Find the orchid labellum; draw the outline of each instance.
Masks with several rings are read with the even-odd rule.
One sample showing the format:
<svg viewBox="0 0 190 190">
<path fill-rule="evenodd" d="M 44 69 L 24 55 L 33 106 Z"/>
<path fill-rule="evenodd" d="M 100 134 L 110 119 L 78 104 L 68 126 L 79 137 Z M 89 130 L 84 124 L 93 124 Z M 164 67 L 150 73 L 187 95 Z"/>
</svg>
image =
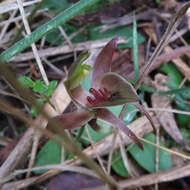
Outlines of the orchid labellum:
<svg viewBox="0 0 190 190">
<path fill-rule="evenodd" d="M 82 87 L 80 83 L 89 71 L 90 66 L 81 63 L 89 56 L 87 54 L 79 58 L 78 62 L 71 67 L 67 81 L 65 83 L 66 88 L 74 103 L 78 106 L 78 110 L 74 112 L 61 115 L 56 117 L 60 121 L 63 123 L 64 129 L 73 129 L 78 128 L 88 123 L 92 126 L 96 125 L 96 119 L 99 118 L 110 123 L 122 131 L 138 145 L 142 149 L 144 148 L 134 133 L 117 117 L 113 113 L 104 107 L 110 106 L 114 106 L 128 103 L 132 103 L 139 109 L 145 113 L 151 122 L 151 119 L 147 112 L 143 108 L 138 102 L 139 101 L 138 96 L 133 86 L 124 78 L 116 73 L 111 72 L 112 57 L 116 47 L 117 38 L 114 38 L 104 47 L 97 57 L 94 64 L 92 72 L 91 87 L 89 92 L 85 91 Z"/>
</svg>

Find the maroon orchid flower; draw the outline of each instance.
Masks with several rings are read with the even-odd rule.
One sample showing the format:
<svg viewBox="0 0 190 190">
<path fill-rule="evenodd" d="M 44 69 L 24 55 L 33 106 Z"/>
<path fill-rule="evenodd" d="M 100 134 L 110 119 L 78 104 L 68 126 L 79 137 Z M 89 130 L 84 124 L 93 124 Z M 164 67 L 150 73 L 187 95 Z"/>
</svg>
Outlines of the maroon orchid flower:
<svg viewBox="0 0 190 190">
<path fill-rule="evenodd" d="M 138 102 L 139 101 L 138 96 L 133 86 L 124 78 L 116 73 L 111 72 L 112 57 L 116 47 L 117 38 L 114 38 L 104 47 L 97 57 L 94 64 L 92 72 L 91 87 L 89 92 L 85 91 L 80 84 L 86 73 L 89 69 L 89 65 L 82 64 L 83 60 L 81 60 L 71 68 L 71 72 L 69 72 L 68 80 L 64 83 L 69 94 L 74 102 L 78 107 L 77 111 L 70 113 L 65 114 L 55 117 L 63 123 L 64 129 L 73 129 L 78 128 L 82 126 L 87 123 L 93 127 L 97 127 L 96 119 L 99 118 L 110 123 L 122 131 L 131 139 L 142 149 L 144 148 L 134 133 L 117 117 L 113 113 L 104 107 L 110 106 L 114 106 L 129 103 L 133 103 L 139 110 L 144 112 L 153 125 L 150 117 L 148 114 Z"/>
</svg>

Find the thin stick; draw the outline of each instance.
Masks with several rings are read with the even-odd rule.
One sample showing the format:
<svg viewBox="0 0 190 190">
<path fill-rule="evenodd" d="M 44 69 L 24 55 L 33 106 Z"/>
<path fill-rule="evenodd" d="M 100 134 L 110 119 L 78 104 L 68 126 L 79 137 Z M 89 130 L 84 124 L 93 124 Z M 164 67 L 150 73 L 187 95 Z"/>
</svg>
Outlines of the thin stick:
<svg viewBox="0 0 190 190">
<path fill-rule="evenodd" d="M 10 22 L 9 21 L 13 19 L 15 16 L 17 12 L 17 10 L 15 10 L 11 15 L 7 22 L 3 28 L 0 35 L 0 41 L 1 41 L 5 34 L 10 24 Z"/>
<path fill-rule="evenodd" d="M 169 25 L 162 38 L 157 46 L 155 50 L 151 56 L 148 62 L 144 68 L 139 79 L 136 83 L 135 85 L 135 89 L 138 89 L 144 78 L 147 74 L 149 71 L 151 66 L 155 63 L 156 59 L 163 49 L 168 43 L 168 42 L 171 37 L 173 33 L 176 29 L 182 17 L 183 17 L 190 5 L 190 2 L 188 2 L 180 9 L 174 17 L 169 24 Z"/>
<path fill-rule="evenodd" d="M 35 44 L 36 43 L 32 43 L 32 45 L 31 45 L 34 55 L 35 58 L 37 63 L 43 79 L 46 85 L 50 84 L 49 83 L 47 76 L 41 61 L 38 53 L 37 48 Z M 17 1 L 19 8 L 23 21 L 25 29 L 28 35 L 32 34 L 31 33 L 31 31 L 26 17 L 23 6 L 22 1 L 23 0 L 17 0 Z"/>
<path fill-rule="evenodd" d="M 103 162 L 101 158 L 96 150 L 94 146 L 94 143 L 90 134 L 87 126 L 85 126 L 85 129 L 87 133 L 89 139 L 92 147 L 96 155 L 98 161 L 101 167 L 105 173 L 107 173 L 105 168 L 103 164 Z"/>
<path fill-rule="evenodd" d="M 15 1 L 15 0 L 11 2 L 5 1 L 4 0 L 1 4 L 0 2 L 0 14 L 8 12 L 12 10 L 18 9 L 19 8 L 18 5 L 16 5 L 14 1 Z M 34 4 L 37 3 L 38 3 L 42 0 L 31 0 L 33 1 L 24 2 L 23 4 L 24 8 L 25 6 L 29 6 Z"/>
<path fill-rule="evenodd" d="M 139 137 L 138 136 L 139 139 L 149 144 L 151 144 L 151 145 L 166 151 L 170 153 L 181 157 L 186 159 L 190 160 L 190 156 L 177 152 L 162 146 L 158 145 L 147 140 L 143 138 Z"/>
<path fill-rule="evenodd" d="M 158 108 L 147 108 L 147 110 L 156 112 L 157 111 L 164 112 L 162 111 L 168 112 L 182 114 L 186 115 L 190 115 L 190 112 L 182 111 L 174 109 Z"/>
<path fill-rule="evenodd" d="M 111 148 L 109 152 L 108 160 L 107 169 L 108 174 L 110 174 L 111 170 L 112 160 L 112 156 L 115 148 L 115 144 L 118 133 L 118 129 L 116 129 L 113 135 L 111 144 L 112 144 Z"/>
</svg>

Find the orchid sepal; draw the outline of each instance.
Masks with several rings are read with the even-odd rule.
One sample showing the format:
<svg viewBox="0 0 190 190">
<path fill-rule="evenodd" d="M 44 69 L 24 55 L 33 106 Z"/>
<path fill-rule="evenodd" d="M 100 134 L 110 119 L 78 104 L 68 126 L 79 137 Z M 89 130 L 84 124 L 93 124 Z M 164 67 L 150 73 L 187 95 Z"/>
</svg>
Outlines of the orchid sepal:
<svg viewBox="0 0 190 190">
<path fill-rule="evenodd" d="M 94 64 L 92 72 L 92 76 L 91 85 L 92 88 L 96 88 L 99 78 L 106 73 L 111 71 L 111 67 L 112 59 L 114 52 L 116 48 L 116 43 L 118 39 L 118 37 L 115 37 L 109 42 L 108 43 L 101 51 L 97 57 Z"/>
<path fill-rule="evenodd" d="M 75 129 L 80 127 L 84 125 L 94 118 L 95 117 L 94 112 L 86 111 L 87 110 L 78 109 L 77 111 L 73 112 L 60 115 L 55 117 L 55 119 L 57 119 L 62 125 L 64 129 Z"/>
<path fill-rule="evenodd" d="M 137 137 L 123 122 L 111 112 L 107 109 L 101 108 L 100 109 L 96 109 L 96 113 L 95 111 L 97 117 L 107 122 L 108 122 L 125 133 L 130 139 L 134 141 L 141 150 L 143 150 L 143 146 L 142 144 Z"/>
<path fill-rule="evenodd" d="M 90 53 L 88 52 L 84 52 L 86 53 L 81 53 L 78 58 L 77 61 L 73 63 L 68 74 L 68 78 L 64 83 L 68 91 L 73 89 L 79 86 L 84 78 L 88 75 L 90 70 L 92 69 L 90 65 L 84 64 L 83 64 L 85 60 L 87 60 L 90 55 Z"/>
</svg>

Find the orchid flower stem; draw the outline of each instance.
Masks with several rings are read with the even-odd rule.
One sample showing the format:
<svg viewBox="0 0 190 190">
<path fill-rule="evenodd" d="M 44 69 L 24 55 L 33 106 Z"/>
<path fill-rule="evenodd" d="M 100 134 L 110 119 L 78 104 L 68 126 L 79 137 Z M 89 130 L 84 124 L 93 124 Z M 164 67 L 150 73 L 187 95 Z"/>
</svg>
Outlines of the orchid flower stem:
<svg viewBox="0 0 190 190">
<path fill-rule="evenodd" d="M 76 137 L 76 141 L 78 141 L 81 137 L 85 129 L 85 126 L 82 126 L 79 131 Z"/>
</svg>

